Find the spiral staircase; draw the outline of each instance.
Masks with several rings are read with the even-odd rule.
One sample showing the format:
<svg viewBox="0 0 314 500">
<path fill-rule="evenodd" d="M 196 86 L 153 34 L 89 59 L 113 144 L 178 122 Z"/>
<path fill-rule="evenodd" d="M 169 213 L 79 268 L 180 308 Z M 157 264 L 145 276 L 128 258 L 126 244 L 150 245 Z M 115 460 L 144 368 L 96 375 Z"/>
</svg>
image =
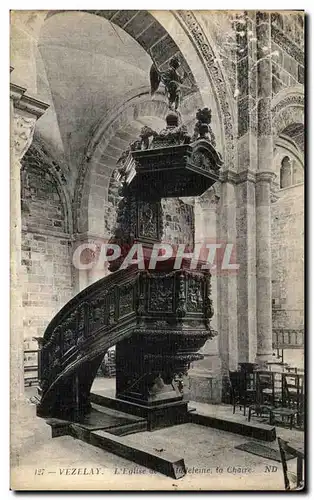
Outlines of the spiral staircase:
<svg viewBox="0 0 314 500">
<path fill-rule="evenodd" d="M 191 362 L 202 358 L 199 351 L 206 341 L 216 335 L 209 324 L 213 315 L 211 295 L 210 272 L 200 264 L 194 269 L 190 269 L 190 262 L 183 260 L 179 270 L 174 267 L 175 257 L 159 263 L 155 269 L 150 269 L 149 263 L 153 245 L 160 242 L 162 233 L 161 199 L 167 197 L 198 196 L 218 180 L 221 158 L 206 135 L 206 123 L 199 127 L 200 135 L 192 140 L 174 112 L 169 112 L 166 119 L 166 128 L 158 134 L 154 132 L 152 141 L 143 143 L 139 140 L 126 153 L 120 166 L 122 200 L 118 209 L 117 226 L 111 241 L 122 248 L 121 259 L 110 266 L 112 273 L 82 291 L 66 304 L 52 320 L 39 343 L 40 354 L 39 359 L 40 401 L 37 407 L 37 415 L 48 419 L 53 429 L 53 436 L 68 434 L 129 457 L 128 446 L 117 441 L 120 435 L 147 429 L 152 430 L 189 421 L 188 405 L 183 396 L 182 379 L 187 373 Z M 91 394 L 91 388 L 98 369 L 107 350 L 116 345 L 116 395 L 109 397 Z M 144 246 L 144 266 L 130 265 L 124 269 L 119 268 L 125 251 L 138 242 Z M 142 450 L 131 459 L 146 464 L 147 453 Z M 177 477 L 174 469 L 175 459 L 169 459 L 162 467 L 170 467 L 170 475 Z M 149 453 L 150 462 L 161 467 L 160 456 Z M 204 115 L 198 111 L 198 119 Z M 204 116 L 209 115 L 206 107 Z"/>
</svg>

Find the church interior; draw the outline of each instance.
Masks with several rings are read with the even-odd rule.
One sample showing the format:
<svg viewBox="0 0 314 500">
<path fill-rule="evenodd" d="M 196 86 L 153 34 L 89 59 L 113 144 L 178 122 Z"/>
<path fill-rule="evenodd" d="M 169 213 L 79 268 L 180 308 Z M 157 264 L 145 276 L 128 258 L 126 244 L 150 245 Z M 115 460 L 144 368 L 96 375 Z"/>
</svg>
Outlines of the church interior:
<svg viewBox="0 0 314 500">
<path fill-rule="evenodd" d="M 10 70 L 11 144 L 11 415 L 18 420 L 11 443 L 12 465 L 36 468 L 53 456 L 53 467 L 87 464 L 91 472 L 86 484 L 100 485 L 97 470 L 129 470 L 135 466 L 157 471 L 150 479 L 151 489 L 172 487 L 173 479 L 179 479 L 178 488 L 192 488 L 195 476 L 201 489 L 209 476 L 194 470 L 208 467 L 213 489 L 224 489 L 215 467 L 224 463 L 236 489 L 245 475 L 245 489 L 265 479 L 264 464 L 276 464 L 266 446 L 279 455 L 278 472 L 267 476 L 268 488 L 287 489 L 286 477 L 282 470 L 281 438 L 298 450 L 304 441 L 304 15 L 302 11 L 273 13 L 254 11 L 143 11 L 129 10 L 43 11 L 11 11 Z M 99 247 L 119 240 L 122 253 L 130 241 L 143 243 L 145 256 L 155 243 L 173 248 L 214 247 L 217 251 L 209 272 L 181 268 L 173 273 L 167 263 L 153 272 L 119 268 L 106 261 L 99 266 Z M 97 420 L 104 406 L 112 426 L 101 426 Z M 111 489 L 118 489 L 117 478 L 107 477 Z M 130 486 L 141 477 L 135 473 L 127 478 Z M 245 450 L 249 437 L 257 450 Z M 151 165 L 163 173 L 153 178 Z M 245 464 L 246 469 L 235 473 L 236 464 Z M 86 416 L 92 405 L 94 414 L 87 423 Z M 187 442 L 180 441 L 184 428 Z M 170 451 L 181 460 L 170 459 Z"/>
</svg>

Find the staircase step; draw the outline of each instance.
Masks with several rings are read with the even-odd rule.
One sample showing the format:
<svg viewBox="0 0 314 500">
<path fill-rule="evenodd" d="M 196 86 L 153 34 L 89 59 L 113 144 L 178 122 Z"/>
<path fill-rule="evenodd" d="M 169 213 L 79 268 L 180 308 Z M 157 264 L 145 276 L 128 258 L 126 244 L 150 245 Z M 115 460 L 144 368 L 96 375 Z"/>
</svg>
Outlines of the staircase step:
<svg viewBox="0 0 314 500">
<path fill-rule="evenodd" d="M 269 425 L 260 423 L 243 421 L 237 421 L 232 418 L 224 417 L 220 417 L 215 415 L 203 414 L 197 412 L 190 413 L 190 422 L 196 424 L 214 428 L 258 439 L 264 441 L 274 441 L 276 438 L 276 427 Z"/>
<path fill-rule="evenodd" d="M 142 432 L 147 430 L 147 422 L 144 418 L 132 415 L 95 404 L 92 404 L 92 411 L 85 421 L 77 424 L 87 430 L 105 430 L 112 435 L 122 436 L 133 433 Z"/>
<path fill-rule="evenodd" d="M 136 463 L 137 464 L 149 468 L 158 472 L 176 479 L 183 477 L 186 473 L 186 469 L 184 459 L 165 452 L 158 452 L 142 445 L 141 446 L 128 443 L 127 437 L 117 436 L 103 430 L 92 431 L 85 429 L 81 426 L 74 423 L 70 425 L 70 432 L 72 436 L 100 448 Z"/>
<path fill-rule="evenodd" d="M 131 421 L 137 422 L 146 420 L 142 417 L 141 417 L 131 414 L 112 408 L 107 407 L 99 404 L 93 403 L 91 405 L 93 409 L 97 410 L 100 414 L 101 413 L 114 417 L 127 419 Z"/>
<path fill-rule="evenodd" d="M 118 436 L 124 436 L 130 434 L 147 431 L 148 430 L 148 426 L 147 421 L 143 419 L 143 421 L 136 422 L 124 425 L 110 429 L 107 430 L 108 433 Z"/>
<path fill-rule="evenodd" d="M 140 432 L 147 430 L 147 422 L 144 418 L 124 413 L 119 411 L 93 404 L 92 405 L 92 409 L 90 413 L 84 417 L 82 421 L 76 423 L 76 425 L 90 431 L 103 429 L 115 435 L 125 435 L 133 433 Z M 46 420 L 46 423 L 52 427 L 52 437 L 56 437 L 69 434 L 69 426 L 74 422 L 72 421 L 53 418 Z"/>
</svg>

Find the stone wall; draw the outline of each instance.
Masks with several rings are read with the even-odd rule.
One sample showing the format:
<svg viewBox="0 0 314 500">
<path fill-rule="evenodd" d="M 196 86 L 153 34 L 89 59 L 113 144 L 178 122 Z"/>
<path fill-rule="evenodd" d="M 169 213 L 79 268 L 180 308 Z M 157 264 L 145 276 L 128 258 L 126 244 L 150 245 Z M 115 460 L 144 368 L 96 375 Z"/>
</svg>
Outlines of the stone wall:
<svg viewBox="0 0 314 500">
<path fill-rule="evenodd" d="M 22 265 L 23 273 L 21 285 L 23 289 L 23 320 L 25 345 L 25 349 L 36 348 L 37 344 L 30 340 L 35 336 L 42 336 L 47 325 L 60 308 L 72 297 L 71 244 L 67 226 L 65 209 L 61 197 L 57 181 L 53 174 L 44 164 L 40 165 L 37 157 L 35 162 L 31 152 L 24 157 L 21 176 L 22 218 Z"/>
<path fill-rule="evenodd" d="M 304 285 L 304 185 L 301 184 L 280 190 L 280 199 L 271 205 L 272 213 L 272 268 L 273 310 L 273 329 L 278 328 L 301 329 L 304 327 Z"/>
<path fill-rule="evenodd" d="M 185 203 L 178 198 L 171 198 L 167 199 L 162 199 L 163 221 L 164 227 L 163 242 L 175 245 L 178 244 L 185 244 L 191 248 L 194 246 L 194 211 L 193 206 Z"/>
<path fill-rule="evenodd" d="M 221 362 L 219 348 L 219 338 L 218 317 L 220 313 L 220 308 L 218 305 L 218 292 L 217 288 L 219 277 L 214 269 L 211 273 L 211 280 L 212 296 L 214 311 L 214 315 L 211 321 L 211 327 L 218 332 L 217 336 L 207 341 L 200 351 L 204 357 L 202 360 L 193 362 L 189 371 L 189 379 L 187 391 L 187 397 L 194 401 L 217 403 L 221 402 L 221 392 L 222 388 L 221 371 Z M 217 212 L 219 204 L 219 196 L 217 195 L 219 191 L 218 185 L 215 185 L 216 190 L 212 187 L 196 200 L 194 210 L 195 244 L 214 243 L 218 243 L 217 227 Z"/>
<path fill-rule="evenodd" d="M 236 59 L 235 55 L 236 51 L 236 34 L 234 28 L 236 19 L 245 17 L 244 12 L 238 12 L 237 14 L 233 12 L 223 11 L 195 11 L 194 14 L 206 32 L 207 36 L 210 36 L 218 59 L 226 74 L 232 93 L 234 93 L 236 86 Z"/>
<path fill-rule="evenodd" d="M 277 13 L 272 15 L 272 79 L 273 95 L 275 95 L 284 88 L 304 84 L 304 17 L 302 14 L 292 14 L 290 13 L 282 14 Z"/>
</svg>

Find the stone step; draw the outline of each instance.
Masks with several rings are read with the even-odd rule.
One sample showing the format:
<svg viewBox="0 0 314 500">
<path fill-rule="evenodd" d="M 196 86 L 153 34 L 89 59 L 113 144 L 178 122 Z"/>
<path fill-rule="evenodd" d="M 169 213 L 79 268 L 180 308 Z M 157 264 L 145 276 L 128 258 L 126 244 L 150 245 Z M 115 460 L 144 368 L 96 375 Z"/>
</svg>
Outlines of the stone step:
<svg viewBox="0 0 314 500">
<path fill-rule="evenodd" d="M 92 403 L 92 408 L 89 414 L 84 417 L 80 422 L 75 422 L 75 424 L 83 429 L 90 431 L 99 430 L 105 430 L 110 433 L 121 436 L 133 433 L 147 431 L 147 421 L 143 418 L 125 413 L 98 405 Z M 53 418 L 46 420 L 47 424 L 51 426 L 52 430 L 52 437 L 56 437 L 64 435 L 71 434 L 70 427 L 74 422 L 60 419 Z"/>
<path fill-rule="evenodd" d="M 136 463 L 137 464 L 173 478 L 178 479 L 182 477 L 186 474 L 186 468 L 183 458 L 161 451 L 160 452 L 143 445 L 136 445 L 127 441 L 127 437 L 117 436 L 103 430 L 92 431 L 85 429 L 81 426 L 74 423 L 70 425 L 70 431 L 72 436 L 94 446 L 95 446 Z"/>
<path fill-rule="evenodd" d="M 276 438 L 276 430 L 275 426 L 259 423 L 243 421 L 238 421 L 232 418 L 218 416 L 214 415 L 198 413 L 197 411 L 189 412 L 190 418 L 190 422 L 196 424 L 214 428 L 225 431 L 265 441 L 274 441 Z"/>
<path fill-rule="evenodd" d="M 118 436 L 123 436 L 136 433 L 141 432 L 147 431 L 148 427 L 147 422 L 145 419 L 144 421 L 136 422 L 119 426 L 108 430 L 109 433 Z"/>
<path fill-rule="evenodd" d="M 90 394 L 90 399 L 92 403 L 109 409 L 113 409 L 117 411 L 124 412 L 130 415 L 144 418 L 148 423 L 148 430 L 150 431 L 165 427 L 189 422 L 189 417 L 187 409 L 187 402 L 180 399 L 180 397 L 166 400 L 150 406 L 144 406 L 144 405 L 123 400 L 109 396 L 107 391 L 98 390 Z"/>
</svg>

